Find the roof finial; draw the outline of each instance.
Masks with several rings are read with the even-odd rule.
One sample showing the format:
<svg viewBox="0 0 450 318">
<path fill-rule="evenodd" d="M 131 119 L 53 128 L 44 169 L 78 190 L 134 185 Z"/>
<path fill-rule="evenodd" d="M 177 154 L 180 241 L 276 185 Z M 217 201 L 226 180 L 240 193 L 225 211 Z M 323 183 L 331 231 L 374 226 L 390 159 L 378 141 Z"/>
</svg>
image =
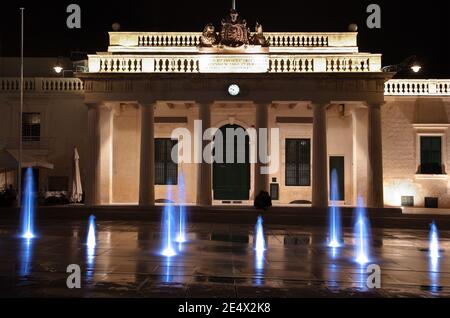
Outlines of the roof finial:
<svg viewBox="0 0 450 318">
<path fill-rule="evenodd" d="M 236 0 L 232 0 L 232 9 L 236 10 Z"/>
</svg>

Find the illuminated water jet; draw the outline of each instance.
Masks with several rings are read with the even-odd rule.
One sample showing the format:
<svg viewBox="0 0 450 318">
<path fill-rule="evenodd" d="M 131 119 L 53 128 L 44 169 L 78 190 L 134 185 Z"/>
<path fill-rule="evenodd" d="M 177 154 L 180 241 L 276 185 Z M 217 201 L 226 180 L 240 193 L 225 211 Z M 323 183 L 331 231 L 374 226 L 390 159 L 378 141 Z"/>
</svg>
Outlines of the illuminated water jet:
<svg viewBox="0 0 450 318">
<path fill-rule="evenodd" d="M 264 254 L 266 250 L 266 244 L 264 236 L 263 224 L 263 220 L 262 216 L 259 216 L 255 228 L 255 243 L 256 261 L 256 269 L 261 270 L 263 269 L 264 265 Z"/>
<path fill-rule="evenodd" d="M 429 257 L 433 268 L 437 267 L 438 261 L 440 257 L 439 242 L 439 237 L 437 227 L 434 221 L 431 225 L 429 237 Z"/>
<path fill-rule="evenodd" d="M 358 198 L 358 206 L 356 210 L 356 216 L 354 229 L 355 243 L 355 254 L 356 256 L 355 261 L 361 265 L 364 265 L 370 262 L 370 224 L 368 219 L 366 215 L 366 210 L 363 206 L 362 198 Z"/>
<path fill-rule="evenodd" d="M 95 216 L 91 215 L 89 219 L 89 223 L 87 239 L 87 244 L 88 248 L 95 248 L 96 246 L 96 233 Z"/>
<path fill-rule="evenodd" d="M 88 232 L 86 241 L 87 251 L 87 264 L 89 265 L 88 272 L 88 278 L 92 278 L 93 271 L 95 263 L 95 259 L 96 239 L 96 231 L 95 216 L 91 215 L 89 218 L 88 228 Z"/>
<path fill-rule="evenodd" d="M 175 235 L 175 231 L 173 211 L 174 207 L 172 203 L 172 186 L 169 185 L 167 191 L 168 195 L 167 202 L 164 207 L 163 213 L 162 224 L 161 223 L 162 229 L 162 243 L 163 245 L 161 255 L 168 257 L 172 257 L 176 255 L 175 249 L 173 248 L 173 244 Z"/>
<path fill-rule="evenodd" d="M 337 248 L 342 247 L 342 234 L 341 221 L 340 208 L 334 205 L 329 208 L 329 236 L 328 247 L 333 248 Z M 335 202 L 339 200 L 338 179 L 336 171 L 337 170 L 333 170 L 331 178 L 331 201 Z"/>
<path fill-rule="evenodd" d="M 21 220 L 22 224 L 21 229 L 21 237 L 25 239 L 31 239 L 35 238 L 34 225 L 35 202 L 34 179 L 33 172 L 32 168 L 27 168 L 25 173 L 23 191 L 21 213 Z"/>
<path fill-rule="evenodd" d="M 21 246 L 20 265 L 20 275 L 23 276 L 27 276 L 30 274 L 31 266 L 32 255 L 33 245 L 33 240 L 31 239 L 24 239 L 22 242 Z"/>
<path fill-rule="evenodd" d="M 178 218 L 178 228 L 176 240 L 177 243 L 183 243 L 187 242 L 186 231 L 186 222 L 185 191 L 185 186 L 184 177 L 181 173 L 179 180 L 179 186 L 178 184 L 179 193 L 179 204 L 178 211 L 179 209 Z"/>
</svg>

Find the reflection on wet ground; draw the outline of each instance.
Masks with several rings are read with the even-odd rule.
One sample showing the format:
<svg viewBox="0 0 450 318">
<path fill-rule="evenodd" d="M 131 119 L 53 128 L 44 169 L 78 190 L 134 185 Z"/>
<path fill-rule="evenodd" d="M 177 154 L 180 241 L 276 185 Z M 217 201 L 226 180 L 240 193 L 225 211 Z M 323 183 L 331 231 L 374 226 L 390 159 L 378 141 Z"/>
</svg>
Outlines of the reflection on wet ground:
<svg viewBox="0 0 450 318">
<path fill-rule="evenodd" d="M 377 290 L 368 289 L 366 282 L 368 277 L 367 267 L 354 263 L 354 240 L 351 229 L 346 229 L 344 239 L 345 247 L 335 249 L 327 247 L 327 230 L 323 228 L 266 226 L 264 230 L 266 249 L 262 255 L 258 255 L 254 248 L 254 228 L 250 226 L 215 224 L 191 224 L 187 229 L 187 244 L 176 244 L 177 256 L 171 258 L 161 257 L 160 223 L 106 221 L 97 220 L 97 240 L 95 248 L 86 247 L 87 225 L 79 222 L 44 221 L 38 230 L 38 237 L 33 240 L 17 239 L 17 230 L 12 223 L 0 225 L 0 296 L 9 297 L 350 297 L 354 296 L 375 297 L 419 297 L 450 296 L 450 274 L 449 270 L 450 232 L 440 231 L 441 246 L 441 257 L 438 264 L 430 265 L 428 254 L 428 232 L 412 230 L 374 230 L 370 262 L 380 265 L 382 288 Z M 66 267 L 71 264 L 79 264 L 82 270 L 82 289 L 70 291 L 66 286 Z"/>
</svg>

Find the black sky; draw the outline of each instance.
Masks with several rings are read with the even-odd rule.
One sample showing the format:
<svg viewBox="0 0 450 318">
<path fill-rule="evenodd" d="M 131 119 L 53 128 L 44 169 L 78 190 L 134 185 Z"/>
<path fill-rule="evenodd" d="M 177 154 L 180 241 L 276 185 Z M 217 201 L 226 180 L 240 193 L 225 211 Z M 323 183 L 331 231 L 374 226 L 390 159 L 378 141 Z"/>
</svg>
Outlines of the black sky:
<svg viewBox="0 0 450 318">
<path fill-rule="evenodd" d="M 306 1 L 280 0 L 267 1 L 255 0 L 236 0 L 238 10 L 253 27 L 256 21 L 264 25 L 264 31 L 331 31 L 346 31 L 348 24 L 353 22 L 359 25 L 359 43 L 361 51 L 383 54 L 383 65 L 395 64 L 414 54 L 421 58 L 424 68 L 423 77 L 450 77 L 450 2 L 431 0 L 427 1 L 385 0 L 346 0 L 336 1 L 310 0 Z M 107 32 L 111 30 L 112 23 L 120 22 L 123 31 L 201 31 L 206 23 L 212 22 L 218 24 L 231 5 L 231 0 L 204 0 L 178 1 L 132 0 L 111 1 L 95 0 L 88 1 L 70 0 L 50 1 L 46 0 L 22 1 L 3 1 L 0 5 L 0 56 L 19 56 L 19 6 L 26 6 L 26 47 L 25 51 L 27 56 L 50 56 L 69 55 L 71 51 L 79 50 L 90 53 L 106 50 L 108 43 Z M 67 17 L 66 8 L 69 3 L 78 3 L 82 9 L 82 30 L 70 30 L 64 25 Z M 382 30 L 369 30 L 365 23 L 367 17 L 366 8 L 369 3 L 378 3 L 382 9 Z"/>
</svg>

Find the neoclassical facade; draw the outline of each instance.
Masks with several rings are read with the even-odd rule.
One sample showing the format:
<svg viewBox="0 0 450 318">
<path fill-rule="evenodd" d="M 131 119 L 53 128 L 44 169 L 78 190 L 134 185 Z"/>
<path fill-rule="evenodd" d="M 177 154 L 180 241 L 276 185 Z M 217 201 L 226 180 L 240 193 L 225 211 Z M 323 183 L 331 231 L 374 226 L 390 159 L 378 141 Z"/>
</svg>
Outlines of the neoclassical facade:
<svg viewBox="0 0 450 318">
<path fill-rule="evenodd" d="M 275 205 L 301 204 L 324 207 L 330 203 L 330 171 L 336 171 L 339 194 L 332 199 L 344 205 L 356 205 L 359 196 L 371 207 L 395 206 L 429 206 L 450 207 L 447 167 L 449 160 L 447 147 L 450 110 L 450 80 L 390 80 L 395 74 L 382 72 L 381 54 L 359 53 L 356 33 L 262 33 L 262 26 L 245 35 L 236 28 L 244 22 L 230 20 L 221 25 L 232 29 L 219 31 L 206 27 L 204 33 L 169 33 L 111 32 L 109 50 L 89 56 L 87 72 L 77 73 L 77 78 L 27 78 L 25 113 L 39 114 L 40 139 L 26 149 L 28 156 L 51 164 L 53 169 L 39 165 L 39 187 L 47 188 L 51 182 L 70 180 L 71 150 L 75 145 L 80 151 L 83 184 L 86 194 L 85 203 L 90 205 L 135 204 L 150 206 L 167 200 L 169 188 L 173 193 L 172 201 L 203 205 L 248 205 L 261 190 L 270 191 Z M 279 128 L 279 169 L 268 175 L 261 173 L 261 163 L 222 164 L 171 162 L 169 152 L 180 140 L 171 140 L 172 132 L 179 127 L 193 132 L 197 120 L 202 120 L 202 130 L 209 128 Z M 4 76 L 1 80 L 0 101 L 3 116 L 1 149 L 14 153 L 17 112 L 18 78 Z M 223 34 L 249 42 L 235 47 Z M 4 169 L 0 182 L 8 183 L 5 178 L 14 179 L 14 173 Z"/>
</svg>

